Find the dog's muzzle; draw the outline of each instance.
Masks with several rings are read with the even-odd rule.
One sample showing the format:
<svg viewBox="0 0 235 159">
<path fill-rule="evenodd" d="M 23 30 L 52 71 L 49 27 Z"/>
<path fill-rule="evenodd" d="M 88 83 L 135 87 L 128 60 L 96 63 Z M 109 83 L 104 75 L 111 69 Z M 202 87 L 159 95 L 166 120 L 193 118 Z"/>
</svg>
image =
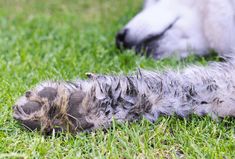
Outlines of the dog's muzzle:
<svg viewBox="0 0 235 159">
<path fill-rule="evenodd" d="M 129 31 L 130 30 L 125 28 L 123 29 L 116 34 L 116 47 L 119 49 L 131 49 L 132 47 L 131 43 L 126 40 L 127 35 Z"/>
</svg>

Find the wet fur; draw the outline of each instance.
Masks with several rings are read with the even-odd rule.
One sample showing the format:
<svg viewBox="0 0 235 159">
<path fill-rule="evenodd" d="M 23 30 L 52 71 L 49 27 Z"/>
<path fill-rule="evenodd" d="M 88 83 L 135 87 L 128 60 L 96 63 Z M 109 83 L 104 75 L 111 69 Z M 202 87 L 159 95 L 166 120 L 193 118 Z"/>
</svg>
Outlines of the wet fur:
<svg viewBox="0 0 235 159">
<path fill-rule="evenodd" d="M 206 67 L 193 66 L 180 71 L 175 71 L 169 70 L 164 72 L 152 71 L 138 70 L 135 74 L 127 76 L 123 75 L 116 76 L 88 74 L 89 80 L 79 80 L 72 82 L 45 82 L 40 84 L 20 98 L 16 103 L 14 107 L 14 118 L 19 121 L 29 129 L 33 130 L 37 129 L 49 135 L 53 130 L 58 131 L 67 131 L 75 133 L 109 127 L 114 119 L 119 122 L 134 121 L 145 118 L 152 122 L 156 121 L 160 114 L 168 115 L 172 115 L 176 114 L 180 116 L 185 117 L 191 114 L 204 115 L 208 114 L 214 118 L 229 116 L 235 117 L 235 62 L 232 60 L 225 63 L 213 63 Z M 30 105 L 34 108 L 29 108 Z"/>
</svg>

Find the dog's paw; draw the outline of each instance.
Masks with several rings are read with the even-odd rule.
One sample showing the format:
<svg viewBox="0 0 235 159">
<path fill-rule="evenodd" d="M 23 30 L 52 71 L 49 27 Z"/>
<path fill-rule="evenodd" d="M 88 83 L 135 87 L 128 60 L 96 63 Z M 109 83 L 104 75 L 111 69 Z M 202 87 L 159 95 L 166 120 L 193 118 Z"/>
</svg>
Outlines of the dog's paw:
<svg viewBox="0 0 235 159">
<path fill-rule="evenodd" d="M 30 130 L 41 129 L 41 118 L 44 114 L 45 108 L 43 108 L 45 104 L 50 105 L 55 99 L 57 95 L 57 89 L 52 87 L 42 87 L 44 88 L 36 89 L 31 91 L 27 91 L 24 96 L 19 99 L 13 107 L 13 118 L 21 122 L 26 128 Z"/>
<path fill-rule="evenodd" d="M 84 131 L 88 131 L 93 128 L 94 124 L 87 121 L 87 117 L 86 110 L 82 103 L 85 97 L 85 94 L 80 88 L 70 87 L 69 83 L 53 83 L 49 85 L 47 84 L 42 84 L 38 86 L 34 89 L 26 92 L 24 96 L 19 99 L 13 107 L 13 117 L 17 120 L 22 123 L 23 126 L 30 130 L 39 130 L 43 133 L 48 135 L 52 133 L 53 131 L 57 132 L 66 131 L 74 133 Z"/>
</svg>

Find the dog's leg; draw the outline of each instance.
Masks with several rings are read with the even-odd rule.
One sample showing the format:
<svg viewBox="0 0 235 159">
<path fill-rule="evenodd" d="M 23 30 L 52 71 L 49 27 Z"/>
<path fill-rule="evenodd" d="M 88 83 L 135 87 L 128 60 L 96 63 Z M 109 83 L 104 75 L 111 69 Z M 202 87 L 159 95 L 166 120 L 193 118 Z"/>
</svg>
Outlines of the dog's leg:
<svg viewBox="0 0 235 159">
<path fill-rule="evenodd" d="M 155 121 L 160 114 L 171 115 L 176 114 L 180 116 L 185 117 L 190 114 L 194 114 L 203 115 L 208 114 L 215 118 L 229 116 L 235 117 L 235 66 L 233 61 L 225 63 L 219 63 L 206 67 L 191 67 L 179 72 L 169 70 L 163 73 L 159 72 L 138 70 L 135 75 L 127 76 L 111 76 L 95 75 L 89 74 L 90 79 L 83 81 L 79 80 L 74 83 L 70 82 L 43 84 L 28 92 L 17 102 L 14 108 L 14 118 L 18 120 L 31 130 L 40 129 L 46 134 L 50 133 L 54 130 L 59 131 L 68 131 L 73 133 L 93 130 L 99 128 L 105 128 L 111 125 L 113 119 L 121 123 L 138 120 L 144 117 L 151 121 Z"/>
</svg>

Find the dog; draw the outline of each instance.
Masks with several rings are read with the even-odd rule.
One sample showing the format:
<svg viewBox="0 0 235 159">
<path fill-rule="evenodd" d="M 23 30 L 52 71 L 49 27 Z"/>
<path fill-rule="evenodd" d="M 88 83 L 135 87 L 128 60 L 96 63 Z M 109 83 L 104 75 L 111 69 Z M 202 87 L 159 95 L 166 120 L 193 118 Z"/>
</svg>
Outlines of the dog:
<svg viewBox="0 0 235 159">
<path fill-rule="evenodd" d="M 180 71 L 171 70 L 167 70 L 163 72 L 153 71 L 147 71 L 138 69 L 135 74 L 127 75 L 103 75 L 87 74 L 88 79 L 65 82 L 58 82 L 48 81 L 39 84 L 17 100 L 13 107 L 13 117 L 25 127 L 32 131 L 39 130 L 44 134 L 49 135 L 53 133 L 68 132 L 75 134 L 86 131 L 89 132 L 98 129 L 105 129 L 112 125 L 114 120 L 120 123 L 136 121 L 145 118 L 151 122 L 156 121 L 160 115 L 177 115 L 182 117 L 186 117 L 191 114 L 195 114 L 200 116 L 209 115 L 214 119 L 228 116 L 235 117 L 235 60 L 233 58 L 225 62 L 213 63 L 206 67 L 192 66 Z M 205 53 L 210 49 L 215 49 L 223 55 L 230 52 L 234 43 L 234 0 L 176 0 L 172 1 L 168 0 L 145 0 L 144 10 L 133 19 L 117 36 L 117 45 L 121 47 L 134 48 L 138 51 L 143 50 L 157 59 L 170 55 L 172 51 L 176 51 L 182 56 L 187 56 L 189 51 L 193 50 L 200 55 Z"/>
<path fill-rule="evenodd" d="M 156 59 L 160 59 L 171 56 L 173 54 L 183 58 L 188 56 L 190 53 L 194 53 L 198 55 L 204 55 L 210 53 L 212 49 L 217 52 L 222 56 L 231 56 L 231 50 L 235 45 L 235 0 L 173 0 L 145 0 L 143 10 L 132 19 L 116 36 L 116 44 L 118 48 L 134 49 L 137 53 L 144 53 Z"/>
</svg>

